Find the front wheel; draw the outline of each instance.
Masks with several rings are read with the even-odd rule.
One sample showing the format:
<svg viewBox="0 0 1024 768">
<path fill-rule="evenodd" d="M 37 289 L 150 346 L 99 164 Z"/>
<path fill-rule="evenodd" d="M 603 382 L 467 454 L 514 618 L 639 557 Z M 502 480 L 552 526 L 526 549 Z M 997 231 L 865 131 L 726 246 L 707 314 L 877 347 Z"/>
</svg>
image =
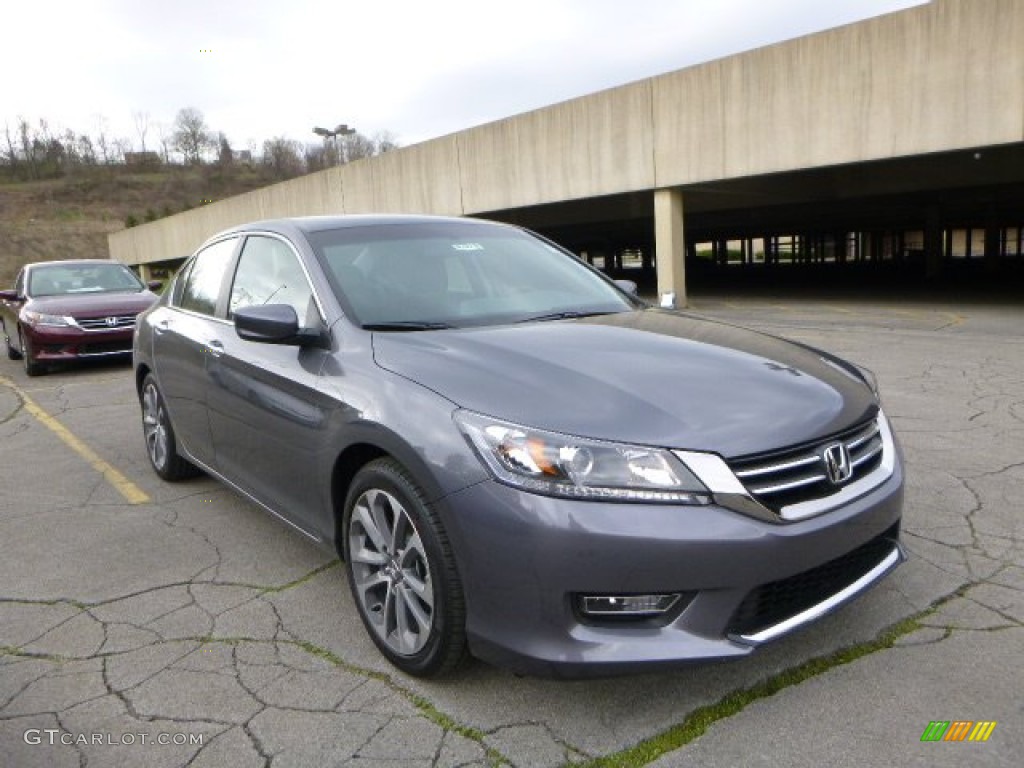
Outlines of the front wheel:
<svg viewBox="0 0 1024 768">
<path fill-rule="evenodd" d="M 10 336 L 7 332 L 6 325 L 2 318 L 0 318 L 0 328 L 2 328 L 7 352 L 8 359 L 13 360 L 19 360 L 21 357 L 20 353 L 12 346 Z"/>
<path fill-rule="evenodd" d="M 141 403 L 144 436 L 148 455 L 151 465 L 156 473 L 166 481 L 176 481 L 198 474 L 198 470 L 178 454 L 175 435 L 169 419 L 162 395 L 152 374 L 148 374 L 143 383 Z"/>
<path fill-rule="evenodd" d="M 347 495 L 343 522 L 345 559 L 350 587 L 361 618 L 373 642 L 391 663 L 408 674 L 423 677 L 441 676 L 455 668 L 465 653 L 465 601 L 450 544 L 437 516 L 426 501 L 425 494 L 401 465 L 389 458 L 372 461 L 357 473 Z"/>
<path fill-rule="evenodd" d="M 27 343 L 23 334 L 19 328 L 19 341 L 21 349 L 21 357 L 26 375 L 32 377 L 40 375 L 44 372 L 44 366 L 34 360 L 31 350 Z"/>
</svg>

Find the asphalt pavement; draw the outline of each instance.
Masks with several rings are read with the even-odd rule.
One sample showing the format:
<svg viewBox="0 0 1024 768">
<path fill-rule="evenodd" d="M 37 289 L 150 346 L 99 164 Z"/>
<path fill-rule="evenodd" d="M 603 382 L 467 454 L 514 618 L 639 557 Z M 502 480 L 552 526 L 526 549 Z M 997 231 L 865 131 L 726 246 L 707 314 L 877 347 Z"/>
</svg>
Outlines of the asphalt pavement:
<svg viewBox="0 0 1024 768">
<path fill-rule="evenodd" d="M 825 301 L 722 297 L 694 298 L 695 311 L 828 349 L 874 370 L 906 457 L 908 481 L 903 531 L 910 559 L 875 590 L 828 618 L 741 661 L 602 680 L 566 682 L 519 677 L 474 661 L 446 681 L 422 681 L 401 675 L 384 662 L 362 629 L 338 563 L 245 500 L 206 477 L 172 485 L 159 481 L 147 464 L 129 366 L 121 364 L 92 365 L 28 379 L 15 361 L 0 360 L 0 766 L 454 766 L 557 766 L 571 764 L 683 766 L 1017 766 L 1024 746 L 1024 308 L 1006 305 L 843 300 Z M 995 723 L 985 741 L 921 741 L 932 722 Z"/>
</svg>

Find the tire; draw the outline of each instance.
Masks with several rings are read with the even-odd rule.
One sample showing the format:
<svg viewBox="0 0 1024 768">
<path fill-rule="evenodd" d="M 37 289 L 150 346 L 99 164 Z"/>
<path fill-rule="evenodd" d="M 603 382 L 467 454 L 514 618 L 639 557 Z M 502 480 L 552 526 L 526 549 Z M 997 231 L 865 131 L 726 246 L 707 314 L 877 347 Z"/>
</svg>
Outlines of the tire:
<svg viewBox="0 0 1024 768">
<path fill-rule="evenodd" d="M 34 377 L 40 375 L 45 372 L 45 367 L 33 359 L 31 351 L 20 329 L 18 330 L 21 350 L 21 357 L 26 375 L 30 377 Z"/>
<path fill-rule="evenodd" d="M 9 360 L 19 360 L 21 357 L 20 353 L 11 345 L 11 340 L 10 336 L 7 332 L 6 325 L 2 318 L 0 318 L 0 327 L 3 331 L 7 354 Z"/>
<path fill-rule="evenodd" d="M 382 654 L 398 669 L 416 677 L 437 677 L 453 671 L 465 655 L 465 599 L 448 538 L 435 512 L 427 502 L 425 494 L 401 465 L 388 457 L 370 462 L 355 475 L 346 498 L 342 527 L 345 564 L 352 596 L 367 632 Z"/>
<path fill-rule="evenodd" d="M 143 429 L 147 452 L 152 468 L 162 479 L 172 482 L 199 475 L 199 470 L 178 454 L 175 435 L 159 388 L 152 374 L 148 374 L 143 383 L 141 401 Z"/>
</svg>

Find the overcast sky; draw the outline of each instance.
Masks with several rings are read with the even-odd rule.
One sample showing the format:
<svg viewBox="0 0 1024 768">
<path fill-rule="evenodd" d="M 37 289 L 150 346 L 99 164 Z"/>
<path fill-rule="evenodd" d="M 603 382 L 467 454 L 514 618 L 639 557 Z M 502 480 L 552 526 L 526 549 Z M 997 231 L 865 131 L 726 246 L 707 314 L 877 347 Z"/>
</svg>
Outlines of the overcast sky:
<svg viewBox="0 0 1024 768">
<path fill-rule="evenodd" d="M 347 123 L 369 136 L 387 130 L 406 145 L 660 73 L 919 4 L 922 0 L 518 0 L 514 3 L 468 0 L 50 0 L 6 3 L 1 17 L 6 31 L 0 49 L 0 124 L 44 118 L 54 127 L 95 134 L 102 122 L 108 135 L 127 138 L 139 148 L 133 113 L 149 114 L 148 149 L 157 147 L 157 123 L 169 126 L 180 107 L 198 107 L 211 129 L 225 132 L 236 148 L 277 136 L 313 142 L 312 127 Z"/>
</svg>

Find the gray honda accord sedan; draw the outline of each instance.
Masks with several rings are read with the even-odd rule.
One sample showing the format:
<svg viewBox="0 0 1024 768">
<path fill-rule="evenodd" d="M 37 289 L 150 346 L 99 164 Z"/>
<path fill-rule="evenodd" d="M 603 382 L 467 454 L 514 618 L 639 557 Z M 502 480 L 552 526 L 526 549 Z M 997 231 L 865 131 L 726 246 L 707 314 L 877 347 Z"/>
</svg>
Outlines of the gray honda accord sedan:
<svg viewBox="0 0 1024 768">
<path fill-rule="evenodd" d="M 682 312 L 650 307 L 571 254 L 527 230 L 478 220 L 401 216 L 351 216 L 264 221 L 223 231 L 198 248 L 156 305 L 141 316 L 134 339 L 134 363 L 148 457 L 159 476 L 173 481 L 203 470 L 343 559 L 353 600 L 370 638 L 389 661 L 409 674 L 427 676 L 449 672 L 467 653 L 518 672 L 558 676 L 601 674 L 697 660 L 738 657 L 833 610 L 873 586 L 904 560 L 899 538 L 903 491 L 902 459 L 870 373 L 825 352 Z"/>
</svg>

